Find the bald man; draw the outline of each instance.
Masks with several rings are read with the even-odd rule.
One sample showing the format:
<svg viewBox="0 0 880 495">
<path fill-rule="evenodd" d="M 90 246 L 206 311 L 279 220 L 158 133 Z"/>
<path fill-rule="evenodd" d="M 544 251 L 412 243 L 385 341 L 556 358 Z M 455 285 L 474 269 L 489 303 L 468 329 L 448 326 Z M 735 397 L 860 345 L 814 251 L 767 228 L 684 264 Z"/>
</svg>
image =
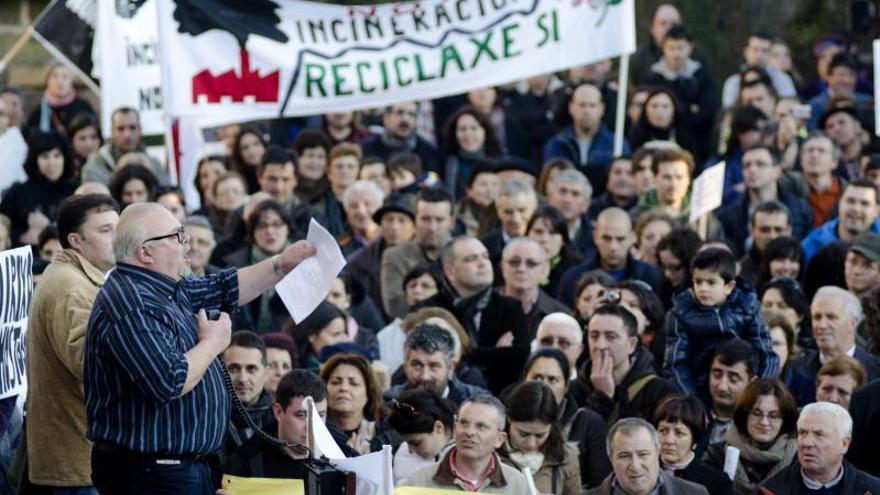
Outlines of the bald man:
<svg viewBox="0 0 880 495">
<path fill-rule="evenodd" d="M 613 157 L 613 133 L 602 121 L 605 108 L 601 90 L 591 83 L 582 83 L 574 88 L 568 107 L 568 111 L 573 123 L 548 140 L 544 148 L 543 162 L 553 158 L 565 158 L 573 162 L 579 170 L 585 174 L 596 189 L 597 194 L 604 192 L 609 167 Z M 630 154 L 629 146 L 624 140 L 623 154 Z"/>
<path fill-rule="evenodd" d="M 580 263 L 567 270 L 560 281 L 559 300 L 569 305 L 573 300 L 576 287 L 579 279 L 586 271 L 599 270 L 606 272 L 616 281 L 629 280 L 641 280 L 657 290 L 660 279 L 660 274 L 657 268 L 631 257 L 630 249 L 635 241 L 631 217 L 625 210 L 615 207 L 605 208 L 598 216 L 593 233 L 593 238 L 597 251 Z"/>
<path fill-rule="evenodd" d="M 239 270 L 231 269 L 199 279 L 183 278 L 189 273 L 188 256 L 190 237 L 177 219 L 167 209 L 156 203 L 132 204 L 121 213 L 113 246 L 117 264 L 104 283 L 95 300 L 86 335 L 84 366 L 84 386 L 88 423 L 87 436 L 93 443 L 92 460 L 94 485 L 102 493 L 213 493 L 210 469 L 204 457 L 219 450 L 229 419 L 230 405 L 220 362 L 216 358 L 229 345 L 231 326 L 228 312 L 255 299 L 316 250 L 304 241 L 297 242 L 272 258 Z M 220 310 L 218 319 L 209 321 L 205 310 Z"/>
</svg>

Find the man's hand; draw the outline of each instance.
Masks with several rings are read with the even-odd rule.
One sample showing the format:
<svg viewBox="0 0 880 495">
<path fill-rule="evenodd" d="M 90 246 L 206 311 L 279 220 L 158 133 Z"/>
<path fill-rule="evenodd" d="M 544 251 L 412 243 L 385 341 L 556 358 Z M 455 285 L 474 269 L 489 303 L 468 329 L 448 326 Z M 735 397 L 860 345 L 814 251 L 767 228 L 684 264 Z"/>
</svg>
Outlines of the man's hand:
<svg viewBox="0 0 880 495">
<path fill-rule="evenodd" d="M 197 315 L 197 329 L 199 341 L 206 341 L 210 343 L 216 351 L 214 355 L 219 355 L 229 346 L 231 338 L 231 321 L 229 315 L 224 312 L 220 312 L 219 318 L 213 321 L 208 319 L 204 309 L 200 309 Z"/>
<path fill-rule="evenodd" d="M 609 352 L 604 350 L 599 352 L 597 357 L 592 360 L 590 378 L 592 384 L 595 389 L 605 394 L 610 398 L 614 399 L 615 385 L 613 374 L 613 362 Z"/>
<path fill-rule="evenodd" d="M 292 270 L 300 263 L 307 258 L 316 254 L 316 249 L 304 239 L 291 245 L 280 254 L 280 263 L 285 272 L 288 272 Z"/>
<path fill-rule="evenodd" d="M 507 347 L 511 347 L 514 341 L 514 337 L 511 331 L 508 331 L 501 336 L 496 343 L 496 348 Z"/>
</svg>

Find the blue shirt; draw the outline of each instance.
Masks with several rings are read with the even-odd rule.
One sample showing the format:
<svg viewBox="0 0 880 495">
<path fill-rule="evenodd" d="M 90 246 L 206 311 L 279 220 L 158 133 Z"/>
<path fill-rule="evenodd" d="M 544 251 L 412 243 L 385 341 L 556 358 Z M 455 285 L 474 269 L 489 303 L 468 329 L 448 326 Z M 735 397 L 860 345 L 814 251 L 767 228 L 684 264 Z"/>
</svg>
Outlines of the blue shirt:
<svg viewBox="0 0 880 495">
<path fill-rule="evenodd" d="M 87 437 L 94 442 L 102 442 L 135 452 L 167 454 L 209 454 L 219 449 L 229 420 L 230 404 L 219 359 L 213 361 L 198 384 L 189 392 L 181 396 L 189 369 L 184 354 L 198 343 L 196 313 L 200 308 L 230 310 L 236 307 L 239 293 L 237 271 L 233 269 L 199 279 L 184 279 L 177 282 L 159 273 L 119 262 L 105 282 L 96 299 L 87 328 L 84 361 L 84 387 L 88 422 Z"/>
</svg>

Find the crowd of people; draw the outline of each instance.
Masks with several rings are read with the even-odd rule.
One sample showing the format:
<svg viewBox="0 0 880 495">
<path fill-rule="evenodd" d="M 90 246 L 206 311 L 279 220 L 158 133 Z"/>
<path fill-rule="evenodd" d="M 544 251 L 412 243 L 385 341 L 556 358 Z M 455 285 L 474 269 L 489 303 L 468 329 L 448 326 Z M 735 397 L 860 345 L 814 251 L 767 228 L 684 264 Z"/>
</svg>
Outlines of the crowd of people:
<svg viewBox="0 0 880 495">
<path fill-rule="evenodd" d="M 747 38 L 740 71 L 716 82 L 678 10 L 664 4 L 654 13 L 648 42 L 633 56 L 629 94 L 618 94 L 611 60 L 432 101 L 395 103 L 383 109 L 225 126 L 215 130 L 226 153 L 200 157 L 194 183 L 201 202 L 193 206 L 162 163 L 146 153 L 136 109 L 116 108 L 105 144 L 94 109 L 77 94 L 68 68 L 52 66 L 43 96 L 26 116 L 22 92 L 10 86 L 0 90 L 0 144 L 21 143 L 25 152 L 1 165 L 0 248 L 32 246 L 36 284 L 28 328 L 26 397 L 23 429 L 14 397 L 0 400 L 0 458 L 6 465 L 0 491 L 64 494 L 125 493 L 215 493 L 221 474 L 267 478 L 304 478 L 312 404 L 346 456 L 359 456 L 392 445 L 395 485 L 525 495 L 532 481 L 540 494 L 880 494 L 880 463 L 869 445 L 880 440 L 880 203 L 880 148 L 873 146 L 871 82 L 844 32 L 821 36 L 815 41 L 816 80 L 805 80 L 793 66 L 786 42 L 756 31 Z M 312 218 L 334 234 L 348 262 L 324 301 L 302 322 L 294 323 L 273 285 L 316 249 L 304 240 Z M 720 160 L 726 162 L 722 207 L 691 224 L 693 178 Z M 627 98 L 623 152 L 613 150 L 617 98 Z"/>
</svg>

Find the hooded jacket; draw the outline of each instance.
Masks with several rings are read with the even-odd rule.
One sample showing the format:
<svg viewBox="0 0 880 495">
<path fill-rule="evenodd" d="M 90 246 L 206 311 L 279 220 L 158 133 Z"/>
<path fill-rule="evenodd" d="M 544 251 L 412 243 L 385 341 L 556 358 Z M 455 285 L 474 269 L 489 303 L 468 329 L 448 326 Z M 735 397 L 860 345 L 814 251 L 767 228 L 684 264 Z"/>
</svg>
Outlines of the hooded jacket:
<svg viewBox="0 0 880 495">
<path fill-rule="evenodd" d="M 674 298 L 674 305 L 668 314 L 666 323 L 667 339 L 665 372 L 680 390 L 687 393 L 706 391 L 711 360 L 718 346 L 730 338 L 740 338 L 750 343 L 758 353 L 760 365 L 758 371 L 759 376 L 769 378 L 776 377 L 779 367 L 779 357 L 773 352 L 769 331 L 761 314 L 761 304 L 754 289 L 742 279 L 738 279 L 734 289 L 721 306 L 707 307 L 698 302 L 692 290 L 681 291 Z"/>
</svg>

